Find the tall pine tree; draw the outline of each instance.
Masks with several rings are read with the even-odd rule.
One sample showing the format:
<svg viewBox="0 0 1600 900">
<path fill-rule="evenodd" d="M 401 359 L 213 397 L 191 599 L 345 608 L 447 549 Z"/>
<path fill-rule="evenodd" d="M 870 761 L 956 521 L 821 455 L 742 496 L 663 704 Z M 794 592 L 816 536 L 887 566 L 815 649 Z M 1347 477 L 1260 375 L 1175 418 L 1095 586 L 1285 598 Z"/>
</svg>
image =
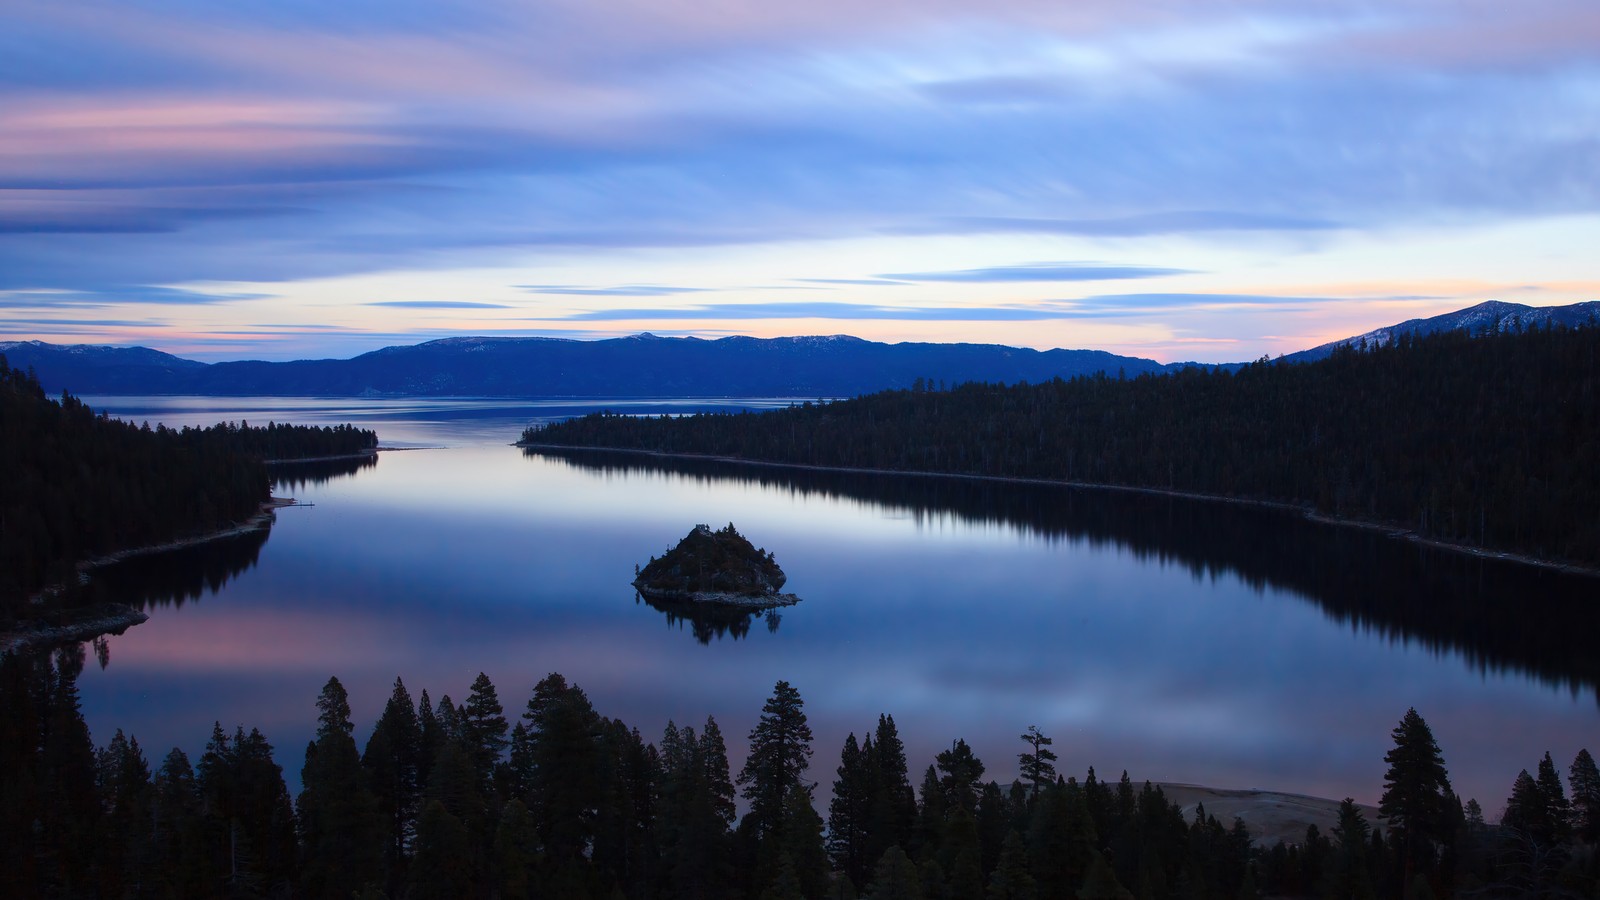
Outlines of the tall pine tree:
<svg viewBox="0 0 1600 900">
<path fill-rule="evenodd" d="M 1450 823 L 1454 820 L 1445 807 L 1453 795 L 1442 754 L 1426 722 L 1413 708 L 1408 711 L 1392 733 L 1394 747 L 1384 756 L 1388 767 L 1379 808 L 1380 814 L 1389 824 L 1390 843 L 1398 848 L 1404 867 L 1403 884 L 1410 884 L 1415 874 L 1432 874 L 1443 845 L 1453 837 Z"/>
</svg>

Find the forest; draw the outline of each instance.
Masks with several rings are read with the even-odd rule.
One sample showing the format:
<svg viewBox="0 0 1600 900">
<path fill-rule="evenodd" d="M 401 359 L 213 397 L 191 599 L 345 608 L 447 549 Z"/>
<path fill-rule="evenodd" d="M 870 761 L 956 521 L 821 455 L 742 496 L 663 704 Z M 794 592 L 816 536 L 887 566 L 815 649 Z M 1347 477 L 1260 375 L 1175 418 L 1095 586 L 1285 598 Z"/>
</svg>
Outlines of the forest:
<svg viewBox="0 0 1600 900">
<path fill-rule="evenodd" d="M 770 411 L 648 418 L 602 413 L 528 429 L 521 440 L 529 446 L 601 447 L 746 459 L 797 465 L 1006 477 L 1157 489 L 1294 505 L 1329 516 L 1392 526 L 1426 538 L 1594 567 L 1600 556 L 1600 328 L 1555 327 L 1476 335 L 1454 332 L 1399 338 L 1389 346 L 1346 348 L 1312 364 L 1261 360 L 1235 370 L 1195 368 L 1131 378 L 1095 376 L 1013 386 L 971 383 L 946 388 L 929 376 L 911 388 Z"/>
<path fill-rule="evenodd" d="M 916 788 L 892 715 L 847 736 L 836 760 L 812 768 L 812 738 L 799 690 L 780 680 L 751 731 L 744 765 L 733 773 L 723 732 L 711 717 L 697 728 L 669 723 L 658 741 L 596 711 L 582 689 L 553 673 L 534 686 L 521 714 L 508 717 L 489 678 L 480 674 L 460 702 L 412 695 L 398 677 L 381 715 L 358 743 L 348 695 L 335 677 L 306 706 L 319 725 L 304 753 L 299 797 L 291 799 L 272 745 L 259 730 L 216 726 L 197 761 L 176 748 L 155 760 L 120 730 L 96 748 L 80 712 L 77 683 L 86 653 L 76 643 L 49 653 L 13 654 L 0 660 L 0 850 L 0 895 L 15 897 L 597 898 L 647 898 L 1103 900 L 1246 900 L 1274 896 L 1351 900 L 1548 896 L 1593 897 L 1600 884 L 1600 771 L 1586 749 L 1562 773 L 1548 753 L 1509 781 L 1504 811 L 1491 822 L 1479 803 L 1453 794 L 1443 755 L 1421 715 L 1410 709 L 1396 725 L 1376 821 L 1347 799 L 1327 835 L 1311 825 L 1302 841 L 1255 847 L 1243 822 L 1224 823 L 1200 809 L 1188 817 L 1155 786 L 1129 778 L 1065 777 L 1053 739 L 1030 725 L 1019 736 L 1015 782 L 984 780 L 986 766 L 960 738 L 927 765 Z"/>
<path fill-rule="evenodd" d="M 100 415 L 66 392 L 58 400 L 47 397 L 31 373 L 10 368 L 0 355 L 0 471 L 7 473 L 0 481 L 0 624 L 18 617 L 32 617 L 49 605 L 28 604 L 27 598 L 47 586 L 72 580 L 76 563 L 112 552 L 210 533 L 253 515 L 270 496 L 266 459 L 331 456 L 369 451 L 377 447 L 376 434 L 346 425 L 327 427 L 223 423 L 206 429 L 138 426 Z"/>
</svg>

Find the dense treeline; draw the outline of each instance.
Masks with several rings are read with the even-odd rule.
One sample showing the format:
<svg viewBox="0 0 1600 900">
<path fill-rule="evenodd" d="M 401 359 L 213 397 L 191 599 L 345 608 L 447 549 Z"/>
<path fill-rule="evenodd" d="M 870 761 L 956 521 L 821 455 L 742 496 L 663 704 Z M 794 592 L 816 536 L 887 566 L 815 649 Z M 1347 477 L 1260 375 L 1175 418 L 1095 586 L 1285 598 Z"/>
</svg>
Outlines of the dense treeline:
<svg viewBox="0 0 1600 900">
<path fill-rule="evenodd" d="M 9 368 L 0 356 L 0 480 L 0 622 L 19 614 L 27 596 L 48 584 L 69 579 L 75 562 L 121 549 L 154 544 L 217 530 L 251 515 L 268 496 L 268 477 L 262 459 L 289 456 L 323 456 L 375 448 L 376 435 L 347 426 L 332 428 L 272 425 L 263 428 L 229 423 L 201 429 L 139 426 L 97 415 L 81 401 L 64 393 L 58 402 L 47 397 L 31 374 Z"/>
<path fill-rule="evenodd" d="M 1263 361 L 1233 371 L 1200 369 L 1128 379 L 1101 376 L 1012 387 L 972 383 L 946 390 L 901 390 L 768 412 L 645 419 L 602 413 L 526 431 L 526 443 L 635 449 L 734 457 L 806 465 L 1003 476 L 1156 488 L 1304 505 L 1330 515 L 1398 525 L 1435 539 L 1591 564 L 1600 559 L 1600 327 L 1480 335 L 1444 333 L 1369 350 L 1345 349 L 1310 365 Z"/>
<path fill-rule="evenodd" d="M 384 710 L 359 750 L 347 695 L 331 678 L 316 701 L 319 727 L 303 758 L 302 791 L 292 803 L 270 743 L 257 730 L 215 728 L 198 762 L 176 748 L 154 764 L 134 738 L 119 732 L 97 750 L 80 715 L 76 683 L 85 653 L 78 644 L 50 655 L 9 656 L 0 661 L 0 870 L 4 896 L 117 897 L 608 898 L 990 898 L 994 900 L 1220 900 L 1269 896 L 1353 898 L 1564 895 L 1589 898 L 1600 884 L 1600 775 L 1587 751 L 1579 752 L 1564 782 L 1549 754 L 1515 779 L 1498 826 L 1452 792 L 1442 755 L 1423 719 L 1410 710 L 1396 728 L 1377 822 L 1347 799 L 1329 835 L 1312 826 L 1301 841 L 1256 848 L 1243 822 L 1222 823 L 1201 808 L 1188 817 L 1151 784 L 1060 776 L 1052 739 L 1030 726 L 1021 736 L 1017 781 L 1003 788 L 962 739 L 926 766 L 917 791 L 892 716 L 844 742 L 830 786 L 813 778 L 811 735 L 799 692 L 780 680 L 750 734 L 746 763 L 733 774 L 723 733 L 709 717 L 699 729 L 668 724 L 658 743 L 595 710 L 582 690 L 554 673 L 539 682 L 513 726 L 487 676 L 476 678 L 463 703 L 412 696 L 398 678 Z"/>
</svg>

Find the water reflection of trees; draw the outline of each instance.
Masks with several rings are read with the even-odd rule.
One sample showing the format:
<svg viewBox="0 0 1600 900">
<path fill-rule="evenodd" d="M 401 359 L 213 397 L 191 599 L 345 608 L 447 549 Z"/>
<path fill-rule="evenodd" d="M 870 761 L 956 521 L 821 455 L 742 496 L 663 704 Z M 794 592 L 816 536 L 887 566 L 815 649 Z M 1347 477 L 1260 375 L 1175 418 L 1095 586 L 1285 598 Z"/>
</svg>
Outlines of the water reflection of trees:
<svg viewBox="0 0 1600 900">
<path fill-rule="evenodd" d="M 759 617 L 764 620 L 768 633 L 776 633 L 783 618 L 778 610 L 752 610 L 721 604 L 701 604 L 685 601 L 673 601 L 646 597 L 636 593 L 634 602 L 644 604 L 664 614 L 669 627 L 680 630 L 686 626 L 700 644 L 709 644 L 713 638 L 738 640 L 747 636 L 754 621 Z"/>
<path fill-rule="evenodd" d="M 83 589 L 86 603 L 117 602 L 143 609 L 160 606 L 178 607 L 219 592 L 227 583 L 255 566 L 269 535 L 269 529 L 259 529 L 173 551 L 132 558 L 96 571 Z"/>
<path fill-rule="evenodd" d="M 320 485 L 339 478 L 352 476 L 377 465 L 378 454 L 371 454 L 358 457 L 340 459 L 275 463 L 267 467 L 274 491 L 283 488 L 292 490 L 311 485 Z"/>
<path fill-rule="evenodd" d="M 1083 542 L 1092 547 L 1114 547 L 1140 560 L 1185 567 L 1197 580 L 1234 575 L 1258 590 L 1270 588 L 1292 592 L 1317 605 L 1331 619 L 1359 631 L 1418 645 L 1438 654 L 1459 653 L 1481 672 L 1519 672 L 1574 691 L 1592 690 L 1600 702 L 1600 655 L 1594 652 L 1592 635 L 1600 632 L 1600 579 L 1435 549 L 1373 530 L 1322 524 L 1291 512 L 1138 493 L 966 479 L 806 470 L 595 451 L 529 450 L 525 453 L 563 461 L 577 468 L 611 474 L 661 474 L 703 482 L 734 481 L 767 489 L 882 506 L 929 524 L 953 518 L 964 523 L 1007 527 L 1038 540 Z"/>
</svg>

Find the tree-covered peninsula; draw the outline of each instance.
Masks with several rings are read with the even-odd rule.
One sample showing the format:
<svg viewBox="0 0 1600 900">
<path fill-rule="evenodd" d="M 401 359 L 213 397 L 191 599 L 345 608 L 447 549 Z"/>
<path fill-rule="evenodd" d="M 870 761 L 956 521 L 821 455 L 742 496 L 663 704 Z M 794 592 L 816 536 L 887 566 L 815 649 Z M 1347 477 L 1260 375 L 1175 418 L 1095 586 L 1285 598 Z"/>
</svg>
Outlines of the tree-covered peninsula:
<svg viewBox="0 0 1600 900">
<path fill-rule="evenodd" d="M 1234 371 L 1201 368 L 1130 378 L 1095 376 L 1011 386 L 974 383 L 934 391 L 935 372 L 916 387 L 768 412 L 641 418 L 602 413 L 525 431 L 524 444 L 615 448 L 801 465 L 1033 479 L 1175 491 L 1298 506 L 1324 515 L 1391 526 L 1433 540 L 1594 567 L 1600 564 L 1600 327 L 1552 328 L 1501 333 L 1401 336 L 1389 347 L 1340 349 L 1320 362 L 1292 364 L 1262 360 Z"/>
<path fill-rule="evenodd" d="M 117 552 L 192 538 L 225 529 L 256 514 L 269 496 L 268 459 L 321 457 L 371 452 L 378 445 L 375 433 L 344 425 L 336 427 L 224 424 L 206 428 L 152 428 L 111 419 L 64 392 L 59 400 L 48 398 L 32 374 L 11 368 L 0 355 L 0 480 L 0 629 L 14 619 L 35 619 L 72 598 L 30 604 L 27 600 L 48 585 L 74 581 L 76 564 Z"/>
</svg>

